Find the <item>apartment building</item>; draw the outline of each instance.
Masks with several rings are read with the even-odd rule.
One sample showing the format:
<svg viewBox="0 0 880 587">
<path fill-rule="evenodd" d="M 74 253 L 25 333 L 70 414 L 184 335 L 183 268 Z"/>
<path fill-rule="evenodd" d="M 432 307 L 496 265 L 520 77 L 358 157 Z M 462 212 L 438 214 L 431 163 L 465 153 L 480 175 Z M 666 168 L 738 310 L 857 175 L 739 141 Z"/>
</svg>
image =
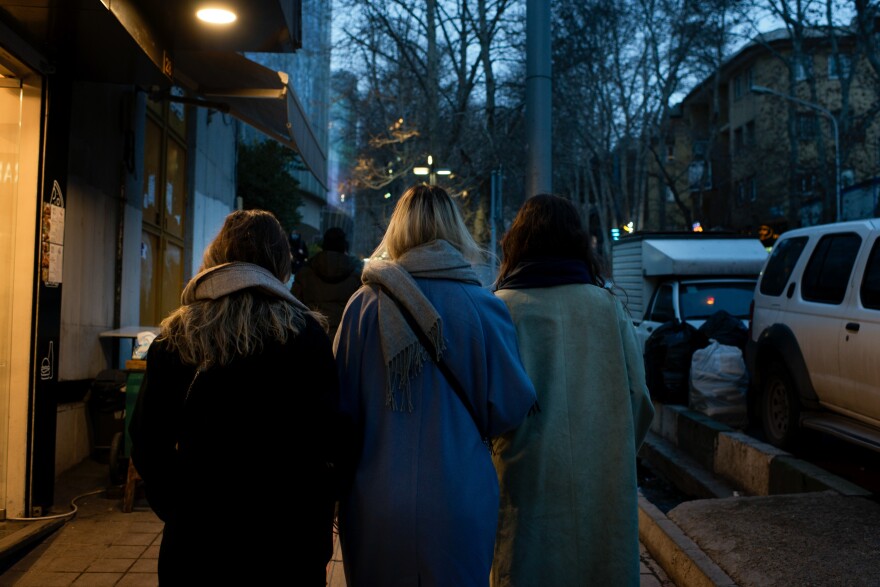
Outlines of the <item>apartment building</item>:
<svg viewBox="0 0 880 587">
<path fill-rule="evenodd" d="M 692 212 L 692 219 L 704 228 L 721 228 L 757 234 L 762 226 L 775 231 L 844 219 L 871 217 L 878 215 L 878 178 L 880 174 L 880 128 L 877 75 L 871 64 L 856 51 L 858 39 L 852 30 L 841 29 L 831 38 L 826 32 L 812 31 L 796 40 L 784 29 L 760 35 L 724 62 L 718 70 L 697 84 L 673 110 L 662 135 L 665 158 L 654 169 L 655 180 L 649 190 L 647 224 L 657 228 L 688 228 L 676 197 Z"/>
</svg>

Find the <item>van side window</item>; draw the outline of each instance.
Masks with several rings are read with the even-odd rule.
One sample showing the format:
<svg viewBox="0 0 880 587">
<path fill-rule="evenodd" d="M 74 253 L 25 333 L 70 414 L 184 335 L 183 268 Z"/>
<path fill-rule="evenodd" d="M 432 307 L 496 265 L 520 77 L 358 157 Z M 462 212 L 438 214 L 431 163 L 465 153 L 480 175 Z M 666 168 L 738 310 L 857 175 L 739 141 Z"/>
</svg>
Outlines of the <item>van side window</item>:
<svg viewBox="0 0 880 587">
<path fill-rule="evenodd" d="M 673 304 L 673 289 L 671 284 L 663 284 L 656 292 L 650 314 L 648 320 L 663 323 L 673 320 L 675 316 Z"/>
<path fill-rule="evenodd" d="M 763 295 L 774 296 L 781 295 L 798 260 L 808 240 L 808 237 L 795 237 L 779 240 L 776 244 L 769 259 L 761 280 L 760 291 Z"/>
<path fill-rule="evenodd" d="M 861 237 L 854 233 L 839 233 L 824 236 L 820 239 L 806 267 L 802 280 L 802 297 L 808 301 L 831 304 L 839 304 L 843 301 L 853 266 L 861 244 Z"/>
<path fill-rule="evenodd" d="M 871 309 L 880 310 L 880 238 L 876 238 L 866 266 L 860 291 L 861 301 L 863 306 Z"/>
</svg>

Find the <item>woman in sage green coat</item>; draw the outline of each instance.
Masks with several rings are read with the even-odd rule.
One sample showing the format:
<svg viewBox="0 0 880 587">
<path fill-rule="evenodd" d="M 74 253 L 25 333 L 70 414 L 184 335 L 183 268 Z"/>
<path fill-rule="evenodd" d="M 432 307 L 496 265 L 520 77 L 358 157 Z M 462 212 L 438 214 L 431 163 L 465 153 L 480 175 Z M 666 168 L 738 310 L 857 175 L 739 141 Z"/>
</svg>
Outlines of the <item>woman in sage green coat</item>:
<svg viewBox="0 0 880 587">
<path fill-rule="evenodd" d="M 500 483 L 500 508 L 491 583 L 494 587 L 507 586 L 589 585 L 639 586 L 639 570 L 636 455 L 655 413 L 645 382 L 644 366 L 631 318 L 619 299 L 606 288 L 593 256 L 589 236 L 582 226 L 577 209 L 567 200 L 554 195 L 540 195 L 527 199 L 502 242 L 503 257 L 495 294 L 505 302 L 514 321 L 522 360 L 536 388 L 541 412 L 496 441 L 494 459 Z"/>
</svg>

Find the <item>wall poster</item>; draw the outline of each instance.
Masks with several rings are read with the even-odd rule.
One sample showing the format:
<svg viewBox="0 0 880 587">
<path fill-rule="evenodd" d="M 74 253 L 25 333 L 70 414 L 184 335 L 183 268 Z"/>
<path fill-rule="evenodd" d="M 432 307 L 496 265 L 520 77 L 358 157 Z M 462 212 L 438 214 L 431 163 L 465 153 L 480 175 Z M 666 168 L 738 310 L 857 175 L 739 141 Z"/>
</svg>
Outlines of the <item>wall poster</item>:
<svg viewBox="0 0 880 587">
<path fill-rule="evenodd" d="M 42 212 L 41 249 L 41 279 L 47 287 L 56 287 L 62 283 L 63 252 L 65 211 L 63 195 L 56 179 L 53 184 L 49 202 L 44 202 Z"/>
</svg>

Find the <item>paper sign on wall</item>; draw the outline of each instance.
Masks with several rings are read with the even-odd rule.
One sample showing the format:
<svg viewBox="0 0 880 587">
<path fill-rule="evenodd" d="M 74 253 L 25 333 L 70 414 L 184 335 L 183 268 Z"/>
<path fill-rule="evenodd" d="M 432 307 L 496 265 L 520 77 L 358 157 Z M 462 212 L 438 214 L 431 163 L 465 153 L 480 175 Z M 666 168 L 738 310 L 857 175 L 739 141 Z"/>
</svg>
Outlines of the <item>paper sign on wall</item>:
<svg viewBox="0 0 880 587">
<path fill-rule="evenodd" d="M 63 196 L 58 182 L 54 181 L 49 202 L 43 203 L 42 216 L 41 245 L 41 278 L 45 285 L 50 287 L 59 286 L 62 282 L 63 252 L 65 213 Z"/>
</svg>

